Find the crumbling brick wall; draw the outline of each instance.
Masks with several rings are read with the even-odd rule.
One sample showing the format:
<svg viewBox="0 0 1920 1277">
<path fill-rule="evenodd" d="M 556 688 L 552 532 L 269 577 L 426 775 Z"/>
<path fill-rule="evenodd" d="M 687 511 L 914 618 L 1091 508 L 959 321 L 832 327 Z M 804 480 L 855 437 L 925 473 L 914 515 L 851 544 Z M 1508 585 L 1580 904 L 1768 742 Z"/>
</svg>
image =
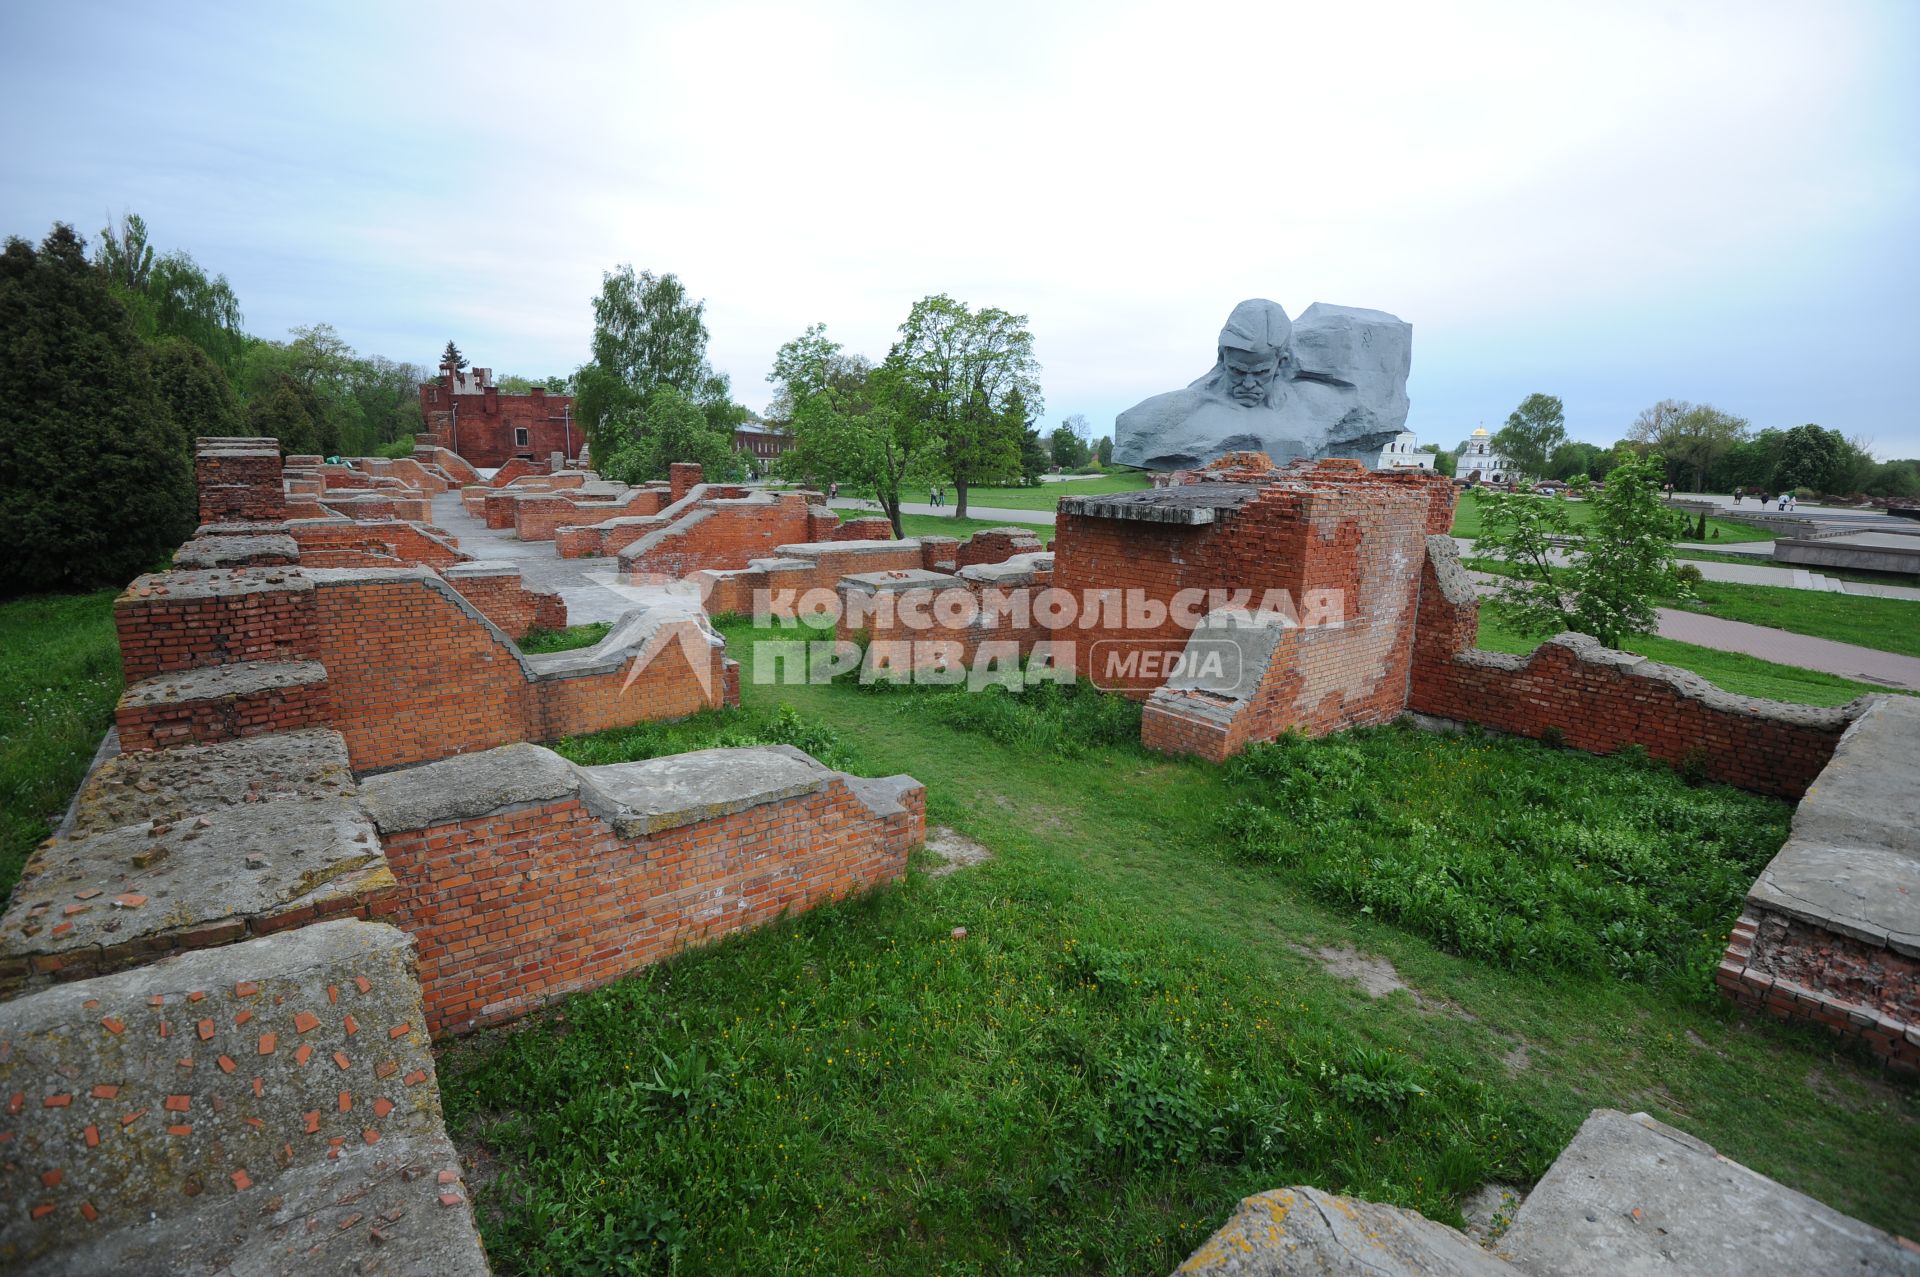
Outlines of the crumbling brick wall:
<svg viewBox="0 0 1920 1277">
<path fill-rule="evenodd" d="M 684 498 L 693 487 L 703 482 L 703 467 L 697 463 L 683 462 L 674 462 L 669 465 L 670 502 L 676 502 Z"/>
<path fill-rule="evenodd" d="M 1419 627 L 1409 708 L 1422 713 L 1536 738 L 1552 729 L 1569 747 L 1606 754 L 1634 744 L 1665 762 L 1697 766 L 1708 778 L 1762 793 L 1797 799 L 1826 764 L 1856 711 L 1789 706 L 1726 693 L 1693 674 L 1605 648 L 1582 636 L 1562 634 L 1524 657 L 1474 649 L 1478 605 L 1450 539 L 1435 538 L 1423 563 Z"/>
<path fill-rule="evenodd" d="M 450 585 L 512 639 L 519 641 L 535 628 L 555 631 L 565 629 L 568 623 L 567 605 L 558 593 L 528 589 L 523 586 L 519 565 L 508 563 L 470 565 L 451 569 L 443 574 Z"/>
<path fill-rule="evenodd" d="M 196 442 L 196 475 L 200 524 L 278 520 L 285 517 L 282 461 L 277 441 L 270 438 L 236 437 L 200 437 Z"/>
<path fill-rule="evenodd" d="M 813 525 L 808 494 L 786 493 L 774 495 L 755 494 L 740 498 L 704 497 L 663 527 L 655 527 L 620 551 L 622 569 L 637 576 L 682 578 L 696 571 L 745 568 L 752 559 L 772 556 L 779 545 L 807 542 Z"/>
<path fill-rule="evenodd" d="M 1902 1072 L 1920 1072 L 1920 958 L 1750 905 L 1733 929 L 1726 954 L 1716 970 L 1716 984 L 1726 996 L 1747 1009 L 1781 1019 L 1816 1023 L 1836 1035 L 1859 1039 L 1872 1053 Z"/>
<path fill-rule="evenodd" d="M 980 530 L 968 538 L 956 551 L 955 566 L 961 568 L 978 564 L 994 564 L 1003 562 L 1017 554 L 1041 552 L 1044 548 L 1032 529 L 1017 527 L 1000 527 Z"/>
<path fill-rule="evenodd" d="M 129 686 L 162 673 L 246 661 L 296 661 L 313 659 L 318 650 L 310 584 L 294 569 L 252 568 L 149 574 L 136 579 L 115 602 L 114 611 L 125 681 Z"/>
<path fill-rule="evenodd" d="M 877 818 L 840 778 L 825 789 L 632 838 L 622 836 L 574 795 L 408 830 L 381 828 L 386 855 L 401 885 L 392 921 L 416 935 L 429 1028 L 436 1037 L 510 1020 L 567 993 L 596 986 L 695 945 L 891 881 L 904 874 L 907 852 L 924 831 L 924 791 L 916 787 L 901 796 L 902 814 Z"/>
</svg>

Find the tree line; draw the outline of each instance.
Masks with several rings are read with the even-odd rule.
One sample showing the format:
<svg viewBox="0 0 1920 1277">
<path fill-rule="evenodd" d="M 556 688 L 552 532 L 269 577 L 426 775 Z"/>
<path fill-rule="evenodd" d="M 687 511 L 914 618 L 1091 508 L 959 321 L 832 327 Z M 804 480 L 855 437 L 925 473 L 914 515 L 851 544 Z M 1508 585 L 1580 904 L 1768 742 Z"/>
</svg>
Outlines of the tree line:
<svg viewBox="0 0 1920 1277">
<path fill-rule="evenodd" d="M 1537 393 L 1527 396 L 1490 440 L 1494 450 L 1511 461 L 1519 472 L 1546 480 L 1605 479 L 1624 455 L 1661 456 L 1664 480 L 1682 489 L 1703 492 L 1782 492 L 1791 490 L 1850 499 L 1862 497 L 1912 498 L 1920 495 L 1920 458 L 1876 462 L 1865 443 L 1816 424 L 1755 430 L 1748 420 L 1713 406 L 1667 398 L 1642 411 L 1612 449 L 1566 438 L 1563 404 L 1558 397 Z"/>
</svg>

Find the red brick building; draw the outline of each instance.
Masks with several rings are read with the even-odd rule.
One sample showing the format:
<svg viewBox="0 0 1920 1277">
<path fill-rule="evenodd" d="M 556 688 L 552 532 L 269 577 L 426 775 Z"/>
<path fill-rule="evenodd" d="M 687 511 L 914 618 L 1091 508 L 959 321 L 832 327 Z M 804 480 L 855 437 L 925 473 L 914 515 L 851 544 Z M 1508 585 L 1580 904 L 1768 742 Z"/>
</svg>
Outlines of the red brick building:
<svg viewBox="0 0 1920 1277">
<path fill-rule="evenodd" d="M 757 422 L 746 422 L 736 427 L 734 434 L 734 451 L 744 453 L 749 459 L 756 474 L 764 474 L 774 459 L 792 447 L 794 441 L 788 433 Z"/>
<path fill-rule="evenodd" d="M 538 386 L 526 394 L 502 394 L 494 384 L 490 368 L 443 369 L 439 380 L 420 385 L 420 402 L 427 433 L 422 439 L 456 452 L 477 467 L 497 467 L 516 457 L 544 462 L 555 451 L 570 459 L 577 457 L 585 443 L 585 433 L 572 413 L 572 396 L 549 393 Z"/>
</svg>

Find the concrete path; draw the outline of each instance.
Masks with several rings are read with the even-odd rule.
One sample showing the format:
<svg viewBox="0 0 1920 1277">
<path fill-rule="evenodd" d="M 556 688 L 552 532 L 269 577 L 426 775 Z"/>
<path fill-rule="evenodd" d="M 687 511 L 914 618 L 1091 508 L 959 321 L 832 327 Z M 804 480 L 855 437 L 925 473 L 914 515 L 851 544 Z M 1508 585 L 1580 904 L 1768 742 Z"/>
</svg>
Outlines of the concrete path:
<svg viewBox="0 0 1920 1277">
<path fill-rule="evenodd" d="M 444 493 L 434 496 L 434 523 L 456 537 L 462 550 L 480 559 L 507 560 L 519 564 L 524 585 L 556 591 L 567 602 L 569 623 L 575 625 L 616 620 L 623 612 L 648 600 L 658 587 L 634 587 L 619 580 L 617 560 L 605 558 L 561 559 L 551 541 L 520 542 L 510 530 L 488 529 L 482 520 L 468 516 L 457 493 Z"/>
<path fill-rule="evenodd" d="M 1657 636 L 1722 651 L 1740 653 L 1779 664 L 1814 670 L 1887 687 L 1920 692 L 1920 659 L 1791 632 L 1674 609 L 1657 608 Z M 1482 596 L 1495 592 L 1501 578 L 1472 571 L 1471 577 Z"/>
</svg>

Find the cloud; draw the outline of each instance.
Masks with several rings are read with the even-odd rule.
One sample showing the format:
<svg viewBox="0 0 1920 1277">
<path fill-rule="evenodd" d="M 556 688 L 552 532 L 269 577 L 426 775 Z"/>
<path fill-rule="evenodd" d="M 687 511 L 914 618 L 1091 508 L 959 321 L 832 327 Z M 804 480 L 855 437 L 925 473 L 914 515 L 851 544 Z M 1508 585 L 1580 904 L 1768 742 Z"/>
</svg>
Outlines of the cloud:
<svg viewBox="0 0 1920 1277">
<path fill-rule="evenodd" d="M 1082 411 L 1101 427 L 1129 403 L 1197 376 L 1224 313 L 1243 296 L 1268 295 L 1295 313 L 1314 300 L 1386 308 L 1415 323 L 1414 428 L 1447 444 L 1537 389 L 1564 394 L 1575 434 L 1607 442 L 1654 398 L 1711 399 L 1764 425 L 1814 420 L 1876 438 L 1881 450 L 1920 454 L 1920 426 L 1910 405 L 1920 149 L 1899 122 L 1920 116 L 1920 92 L 1899 62 L 1920 27 L 1909 10 L 1873 5 L 1701 4 L 1264 5 L 1173 10 L 1158 5 L 975 5 L 908 14 L 896 6 L 512 7 L 277 12 L 270 27 L 243 9 L 94 11 L 28 7 L 0 63 L 9 118 L 29 122 L 0 210 L 17 233 L 128 206 L 234 282 L 257 332 L 327 319 L 358 347 L 425 361 L 450 334 L 490 366 L 539 374 L 583 359 L 600 272 L 622 261 L 679 275 L 707 304 L 714 360 L 757 407 L 775 347 L 818 319 L 852 348 L 880 356 L 915 298 L 936 291 L 1030 315 L 1051 419 Z"/>
</svg>

